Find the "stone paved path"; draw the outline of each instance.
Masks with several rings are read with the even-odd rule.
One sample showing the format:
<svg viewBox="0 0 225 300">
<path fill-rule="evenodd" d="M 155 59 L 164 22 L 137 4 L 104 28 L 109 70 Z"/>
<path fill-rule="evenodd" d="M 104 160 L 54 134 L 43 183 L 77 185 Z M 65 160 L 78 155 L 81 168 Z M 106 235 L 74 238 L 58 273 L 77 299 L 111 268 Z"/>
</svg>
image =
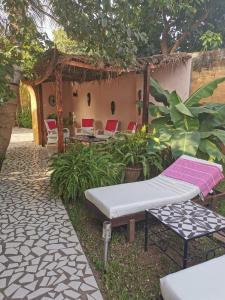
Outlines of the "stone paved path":
<svg viewBox="0 0 225 300">
<path fill-rule="evenodd" d="M 74 299 L 103 300 L 95 279 L 63 205 L 61 201 L 50 196 L 49 189 L 49 178 L 46 171 L 46 160 L 47 154 L 45 149 L 33 146 L 31 142 L 25 144 L 20 141 L 18 146 L 14 137 L 0 176 L 0 299 L 54 299 L 59 300 Z"/>
</svg>

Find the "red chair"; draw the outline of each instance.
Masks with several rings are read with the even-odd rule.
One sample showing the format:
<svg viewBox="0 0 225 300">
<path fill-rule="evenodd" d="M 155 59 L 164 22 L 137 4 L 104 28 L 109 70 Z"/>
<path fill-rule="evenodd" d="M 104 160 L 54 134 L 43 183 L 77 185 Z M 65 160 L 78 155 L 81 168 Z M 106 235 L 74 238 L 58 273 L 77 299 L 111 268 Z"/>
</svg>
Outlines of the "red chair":
<svg viewBox="0 0 225 300">
<path fill-rule="evenodd" d="M 76 131 L 76 135 L 93 135 L 94 133 L 94 119 L 82 119 L 81 126 L 81 128 L 77 128 Z"/>
<path fill-rule="evenodd" d="M 137 130 L 137 122 L 131 121 L 130 121 L 128 125 L 127 131 L 130 133 L 135 133 Z"/>
<path fill-rule="evenodd" d="M 55 119 L 48 119 L 44 121 L 46 127 L 47 133 L 47 144 L 56 143 L 57 143 L 58 139 L 58 132 L 57 123 Z M 67 138 L 69 138 L 70 134 L 69 129 L 67 128 L 63 128 L 63 133 L 64 139 Z"/>
<path fill-rule="evenodd" d="M 117 120 L 107 120 L 105 128 L 103 134 L 97 134 L 96 137 L 106 139 L 114 136 L 118 129 L 119 121 Z"/>
</svg>

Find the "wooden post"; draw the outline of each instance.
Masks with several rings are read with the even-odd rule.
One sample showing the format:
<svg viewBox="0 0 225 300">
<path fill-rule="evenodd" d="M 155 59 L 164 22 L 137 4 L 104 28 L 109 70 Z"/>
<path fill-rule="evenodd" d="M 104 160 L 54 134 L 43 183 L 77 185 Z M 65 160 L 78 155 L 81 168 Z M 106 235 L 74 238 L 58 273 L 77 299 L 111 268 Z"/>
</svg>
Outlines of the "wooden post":
<svg viewBox="0 0 225 300">
<path fill-rule="evenodd" d="M 34 87 L 35 94 L 37 103 L 37 119 L 38 137 L 38 144 L 43 146 L 44 148 L 45 144 L 44 126 L 43 105 L 42 88 L 41 84 L 39 85 Z M 32 125 L 33 126 L 35 124 L 32 124 Z M 31 121 L 33 122 L 33 120 Z M 32 117 L 33 119 L 33 116 Z"/>
<path fill-rule="evenodd" d="M 40 123 L 41 139 L 41 143 L 42 147 L 44 147 L 46 143 L 46 138 L 44 128 L 44 119 L 43 102 L 43 97 L 42 88 L 42 84 L 39 84 L 38 89 L 39 87 L 39 92 L 40 108 Z"/>
<path fill-rule="evenodd" d="M 143 104 L 142 121 L 142 125 L 148 125 L 148 118 L 149 114 L 148 110 L 149 106 L 149 102 L 150 86 L 150 72 L 149 63 L 147 63 L 145 67 L 144 73 L 144 77 L 143 94 Z"/>
<path fill-rule="evenodd" d="M 57 118 L 58 136 L 58 151 L 59 153 L 63 153 L 64 149 L 63 134 L 63 117 L 62 98 L 62 66 L 60 65 L 61 66 L 57 66 L 55 71 L 56 85 L 56 100 L 57 114 Z"/>
<path fill-rule="evenodd" d="M 135 239 L 135 219 L 130 219 L 128 223 L 128 242 L 133 242 Z"/>
</svg>

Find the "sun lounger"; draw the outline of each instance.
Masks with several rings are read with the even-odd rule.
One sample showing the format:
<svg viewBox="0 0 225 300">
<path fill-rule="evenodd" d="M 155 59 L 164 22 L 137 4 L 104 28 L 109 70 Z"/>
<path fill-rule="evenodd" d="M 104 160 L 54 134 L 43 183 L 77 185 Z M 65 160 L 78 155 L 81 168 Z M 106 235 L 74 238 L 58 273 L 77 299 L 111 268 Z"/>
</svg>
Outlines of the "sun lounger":
<svg viewBox="0 0 225 300">
<path fill-rule="evenodd" d="M 160 280 L 161 293 L 164 300 L 224 300 L 225 298 L 224 284 L 225 280 L 225 255 L 221 256 L 222 257 L 215 258 L 203 263 L 175 273 L 169 275 L 165 277 Z"/>
<path fill-rule="evenodd" d="M 169 204 L 171 204 L 189 200 L 194 198 L 201 194 L 201 191 L 198 185 L 183 181 L 179 179 L 173 178 L 164 175 L 160 175 L 152 179 L 138 182 L 136 182 L 104 187 L 90 189 L 85 192 L 88 206 L 91 206 L 102 220 L 103 221 L 107 220 L 110 221 L 112 227 L 128 224 L 128 226 L 131 220 L 134 224 L 133 220 L 138 221 L 144 219 L 144 211 L 147 209 L 157 208 Z M 186 160 L 190 160 L 194 162 L 214 167 L 222 172 L 222 167 L 221 165 L 183 155 L 181 158 Z M 130 231 L 135 229 L 133 224 L 131 229 L 129 225 L 130 229 L 129 236 L 133 235 Z"/>
</svg>

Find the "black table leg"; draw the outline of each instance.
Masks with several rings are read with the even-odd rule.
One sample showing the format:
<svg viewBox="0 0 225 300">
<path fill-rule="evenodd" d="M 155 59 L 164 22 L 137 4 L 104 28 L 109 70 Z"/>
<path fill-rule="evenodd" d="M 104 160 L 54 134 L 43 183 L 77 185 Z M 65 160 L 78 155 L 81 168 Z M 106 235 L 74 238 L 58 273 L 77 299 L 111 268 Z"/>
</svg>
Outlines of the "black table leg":
<svg viewBox="0 0 225 300">
<path fill-rule="evenodd" d="M 148 249 L 148 242 L 149 226 L 149 215 L 148 211 L 145 211 L 145 237 L 144 248 L 146 252 Z"/>
<path fill-rule="evenodd" d="M 184 240 L 184 245 L 183 260 L 183 268 L 184 270 L 187 266 L 188 251 L 188 241 L 186 240 Z"/>
</svg>

